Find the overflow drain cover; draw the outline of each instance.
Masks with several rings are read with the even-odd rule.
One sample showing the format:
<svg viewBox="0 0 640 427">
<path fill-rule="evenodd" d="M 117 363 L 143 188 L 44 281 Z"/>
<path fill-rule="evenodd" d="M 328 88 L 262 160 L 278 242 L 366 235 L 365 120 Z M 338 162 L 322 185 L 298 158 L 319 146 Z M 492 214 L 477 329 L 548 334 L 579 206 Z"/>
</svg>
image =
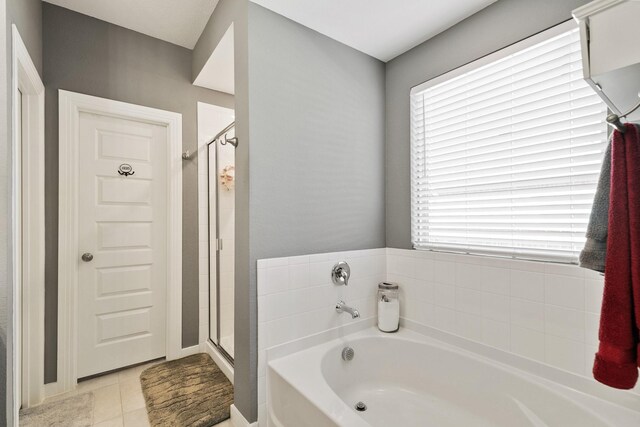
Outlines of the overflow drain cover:
<svg viewBox="0 0 640 427">
<path fill-rule="evenodd" d="M 355 408 L 357 411 L 362 412 L 366 411 L 367 409 L 367 407 L 365 403 L 360 401 L 361 402 L 356 403 Z"/>
</svg>

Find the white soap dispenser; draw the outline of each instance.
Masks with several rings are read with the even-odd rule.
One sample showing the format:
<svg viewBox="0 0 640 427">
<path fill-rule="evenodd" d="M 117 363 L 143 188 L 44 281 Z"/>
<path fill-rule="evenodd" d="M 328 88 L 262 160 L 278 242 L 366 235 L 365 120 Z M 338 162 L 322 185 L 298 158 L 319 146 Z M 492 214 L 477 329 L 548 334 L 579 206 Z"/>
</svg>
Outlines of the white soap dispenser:
<svg viewBox="0 0 640 427">
<path fill-rule="evenodd" d="M 399 292 L 399 287 L 397 283 L 381 282 L 378 286 L 377 300 L 378 302 L 378 327 L 381 332 L 396 332 L 399 328 L 400 308 L 398 296 Z"/>
</svg>

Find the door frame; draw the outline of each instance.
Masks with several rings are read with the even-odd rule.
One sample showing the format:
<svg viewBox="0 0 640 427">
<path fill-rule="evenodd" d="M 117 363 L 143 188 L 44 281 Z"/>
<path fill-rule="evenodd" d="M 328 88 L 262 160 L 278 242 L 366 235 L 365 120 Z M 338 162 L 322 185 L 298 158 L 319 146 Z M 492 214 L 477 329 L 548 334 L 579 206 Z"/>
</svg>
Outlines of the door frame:
<svg viewBox="0 0 640 427">
<path fill-rule="evenodd" d="M 12 84 L 11 88 L 12 116 L 12 168 L 11 201 L 12 217 L 11 221 L 12 239 L 12 279 L 13 328 L 12 343 L 13 373 L 14 419 L 17 423 L 19 406 L 29 407 L 41 403 L 44 397 L 44 303 L 45 239 L 44 108 L 45 87 L 15 24 L 12 27 Z M 18 104 L 22 92 L 22 105 Z"/>
<path fill-rule="evenodd" d="M 80 250 L 78 246 L 78 215 L 79 117 L 81 113 L 92 113 L 116 118 L 131 119 L 167 127 L 167 223 L 168 227 L 167 242 L 167 267 L 166 356 L 168 360 L 179 358 L 182 353 L 182 146 L 182 115 L 178 113 L 66 91 L 59 89 L 59 203 L 58 248 L 58 364 L 57 393 L 73 390 L 77 383 L 77 336 L 78 330 L 77 307 L 77 293 Z"/>
</svg>

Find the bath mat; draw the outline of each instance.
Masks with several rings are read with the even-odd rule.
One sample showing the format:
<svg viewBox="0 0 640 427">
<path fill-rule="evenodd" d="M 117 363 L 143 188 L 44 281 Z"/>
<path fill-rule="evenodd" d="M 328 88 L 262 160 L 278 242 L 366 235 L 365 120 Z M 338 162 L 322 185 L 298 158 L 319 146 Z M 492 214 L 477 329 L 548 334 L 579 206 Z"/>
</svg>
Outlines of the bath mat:
<svg viewBox="0 0 640 427">
<path fill-rule="evenodd" d="M 84 393 L 82 394 L 47 403 L 20 411 L 19 418 L 19 425 L 25 427 L 87 427 L 92 425 L 93 413 L 94 397 L 93 393 Z"/>
<path fill-rule="evenodd" d="M 209 427 L 224 421 L 230 417 L 230 407 L 233 402 L 233 386 L 224 374 L 207 354 L 201 353 L 177 360 L 162 363 L 149 368 L 142 372 L 140 379 L 151 426 L 198 427 Z"/>
</svg>

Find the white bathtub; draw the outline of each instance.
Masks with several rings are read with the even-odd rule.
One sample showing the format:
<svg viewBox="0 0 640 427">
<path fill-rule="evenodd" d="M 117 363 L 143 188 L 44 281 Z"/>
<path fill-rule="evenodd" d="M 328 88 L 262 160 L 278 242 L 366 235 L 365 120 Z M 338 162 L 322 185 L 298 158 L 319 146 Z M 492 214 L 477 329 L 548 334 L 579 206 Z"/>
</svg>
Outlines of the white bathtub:
<svg viewBox="0 0 640 427">
<path fill-rule="evenodd" d="M 395 334 L 383 334 L 371 328 L 363 331 L 268 362 L 267 379 L 267 404 L 269 427 L 377 426 L 394 427 L 458 426 L 471 427 L 496 426 L 554 426 L 569 427 L 605 426 L 640 427 L 640 396 L 606 390 L 597 397 L 499 362 L 405 329 Z M 351 346 L 356 353 L 352 361 L 343 361 L 340 354 L 345 346 Z M 354 407 L 360 400 L 368 406 L 366 412 L 357 412 Z M 589 380 L 577 380 L 590 385 Z M 597 389 L 597 384 L 590 384 L 591 388 Z"/>
</svg>

